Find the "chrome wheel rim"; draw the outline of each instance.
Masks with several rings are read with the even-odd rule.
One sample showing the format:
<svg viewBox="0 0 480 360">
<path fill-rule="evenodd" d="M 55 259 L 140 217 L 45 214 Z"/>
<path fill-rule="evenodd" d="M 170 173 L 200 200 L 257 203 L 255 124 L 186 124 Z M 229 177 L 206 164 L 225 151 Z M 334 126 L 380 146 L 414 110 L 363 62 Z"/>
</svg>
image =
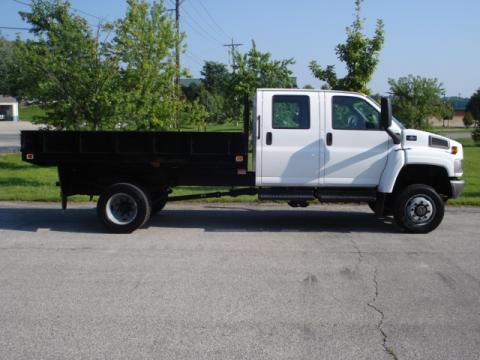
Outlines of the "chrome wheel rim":
<svg viewBox="0 0 480 360">
<path fill-rule="evenodd" d="M 407 201 L 405 209 L 405 213 L 408 220 L 414 225 L 421 226 L 429 224 L 433 219 L 435 215 L 436 211 L 435 204 L 433 200 L 428 196 L 423 194 L 413 196 Z"/>
<path fill-rule="evenodd" d="M 135 200 L 131 195 L 124 193 L 118 193 L 111 196 L 108 201 L 106 205 L 106 214 L 108 219 L 113 223 L 119 225 L 127 225 L 134 221 L 138 213 L 138 209 L 137 204 Z"/>
</svg>

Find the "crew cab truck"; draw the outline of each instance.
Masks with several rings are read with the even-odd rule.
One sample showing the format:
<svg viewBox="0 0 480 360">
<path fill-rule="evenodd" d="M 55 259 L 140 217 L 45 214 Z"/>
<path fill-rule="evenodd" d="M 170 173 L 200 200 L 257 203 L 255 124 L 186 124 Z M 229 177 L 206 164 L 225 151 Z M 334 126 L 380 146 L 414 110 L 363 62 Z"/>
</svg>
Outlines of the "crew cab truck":
<svg viewBox="0 0 480 360">
<path fill-rule="evenodd" d="M 159 211 L 170 201 L 248 194 L 256 194 L 260 200 L 283 200 L 293 207 L 307 206 L 311 201 L 330 202 L 365 202 L 380 217 L 393 216 L 400 227 L 412 233 L 426 233 L 436 228 L 443 219 L 445 201 L 458 196 L 463 189 L 463 149 L 460 143 L 435 134 L 405 128 L 392 117 L 390 99 L 383 98 L 381 105 L 365 95 L 351 92 L 284 89 L 259 89 L 251 107 L 245 100 L 244 131 L 235 133 L 80 131 L 22 131 L 21 138 L 23 160 L 37 165 L 58 167 L 62 206 L 66 208 L 68 196 L 76 194 L 99 195 L 97 210 L 100 221 L 113 233 L 129 233 L 144 225 L 153 213 Z M 171 189 L 180 186 L 204 185 L 226 187 L 231 190 L 198 195 L 172 196 Z M 248 171 L 248 150 L 251 142 L 253 150 L 253 171 Z"/>
</svg>

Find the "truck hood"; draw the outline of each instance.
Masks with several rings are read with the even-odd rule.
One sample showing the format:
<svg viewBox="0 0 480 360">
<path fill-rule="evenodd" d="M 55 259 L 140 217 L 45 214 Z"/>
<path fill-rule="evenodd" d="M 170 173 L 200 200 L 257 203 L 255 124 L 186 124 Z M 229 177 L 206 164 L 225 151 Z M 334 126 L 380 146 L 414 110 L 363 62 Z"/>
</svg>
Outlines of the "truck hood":
<svg viewBox="0 0 480 360">
<path fill-rule="evenodd" d="M 424 131 L 412 129 L 402 129 L 402 145 L 403 149 L 421 150 L 421 148 L 431 151 L 436 151 L 450 154 L 455 158 L 463 159 L 463 146 L 459 142 L 440 135 Z M 457 146 L 457 154 L 452 154 L 452 148 Z"/>
</svg>

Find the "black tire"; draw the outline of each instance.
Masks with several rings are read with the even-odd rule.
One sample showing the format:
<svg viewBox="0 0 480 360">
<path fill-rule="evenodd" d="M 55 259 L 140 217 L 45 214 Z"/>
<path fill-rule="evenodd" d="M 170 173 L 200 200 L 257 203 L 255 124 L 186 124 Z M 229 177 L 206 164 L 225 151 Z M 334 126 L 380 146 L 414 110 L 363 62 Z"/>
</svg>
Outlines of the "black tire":
<svg viewBox="0 0 480 360">
<path fill-rule="evenodd" d="M 149 220 L 151 213 L 151 206 L 150 201 L 146 193 L 140 187 L 127 183 L 119 183 L 111 186 L 104 191 L 99 198 L 97 205 L 97 214 L 100 220 L 110 232 L 126 234 L 130 233 L 142 226 Z"/>
<path fill-rule="evenodd" d="M 431 186 L 420 184 L 415 184 L 407 187 L 398 195 L 395 202 L 394 217 L 397 224 L 406 231 L 412 233 L 427 233 L 432 231 L 437 228 L 443 219 L 444 215 L 444 204 L 443 200 L 437 192 Z"/>
<path fill-rule="evenodd" d="M 161 211 L 165 206 L 168 200 L 168 195 L 167 191 L 152 196 L 152 205 L 151 214 L 154 215 Z"/>
</svg>

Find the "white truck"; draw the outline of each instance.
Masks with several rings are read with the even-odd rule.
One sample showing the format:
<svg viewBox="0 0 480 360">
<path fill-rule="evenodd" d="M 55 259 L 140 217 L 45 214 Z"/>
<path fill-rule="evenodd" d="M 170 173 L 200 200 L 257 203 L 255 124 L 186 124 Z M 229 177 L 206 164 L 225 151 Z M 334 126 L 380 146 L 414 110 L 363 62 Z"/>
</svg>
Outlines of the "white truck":
<svg viewBox="0 0 480 360">
<path fill-rule="evenodd" d="M 284 200 L 294 207 L 303 207 L 316 200 L 323 202 L 366 202 L 378 217 L 393 216 L 400 227 L 409 232 L 426 233 L 436 228 L 443 220 L 445 203 L 448 199 L 458 197 L 463 189 L 463 149 L 461 144 L 436 134 L 406 128 L 392 117 L 390 99 L 383 98 L 381 106 L 366 95 L 352 92 L 286 89 L 258 89 L 253 104 L 253 118 L 249 120 L 249 103 L 245 103 L 245 127 L 242 133 L 111 132 L 88 132 L 22 131 L 22 154 L 25 161 L 45 166 L 58 166 L 63 207 L 68 197 L 75 194 L 99 195 L 97 210 L 100 219 L 111 232 L 128 233 L 145 224 L 152 214 L 162 209 L 167 202 L 200 198 L 257 194 L 261 200 Z M 198 195 L 171 196 L 171 189 L 180 185 L 228 186 L 232 190 Z M 250 143 L 253 148 L 253 170 L 248 171 L 248 150 Z"/>
</svg>

